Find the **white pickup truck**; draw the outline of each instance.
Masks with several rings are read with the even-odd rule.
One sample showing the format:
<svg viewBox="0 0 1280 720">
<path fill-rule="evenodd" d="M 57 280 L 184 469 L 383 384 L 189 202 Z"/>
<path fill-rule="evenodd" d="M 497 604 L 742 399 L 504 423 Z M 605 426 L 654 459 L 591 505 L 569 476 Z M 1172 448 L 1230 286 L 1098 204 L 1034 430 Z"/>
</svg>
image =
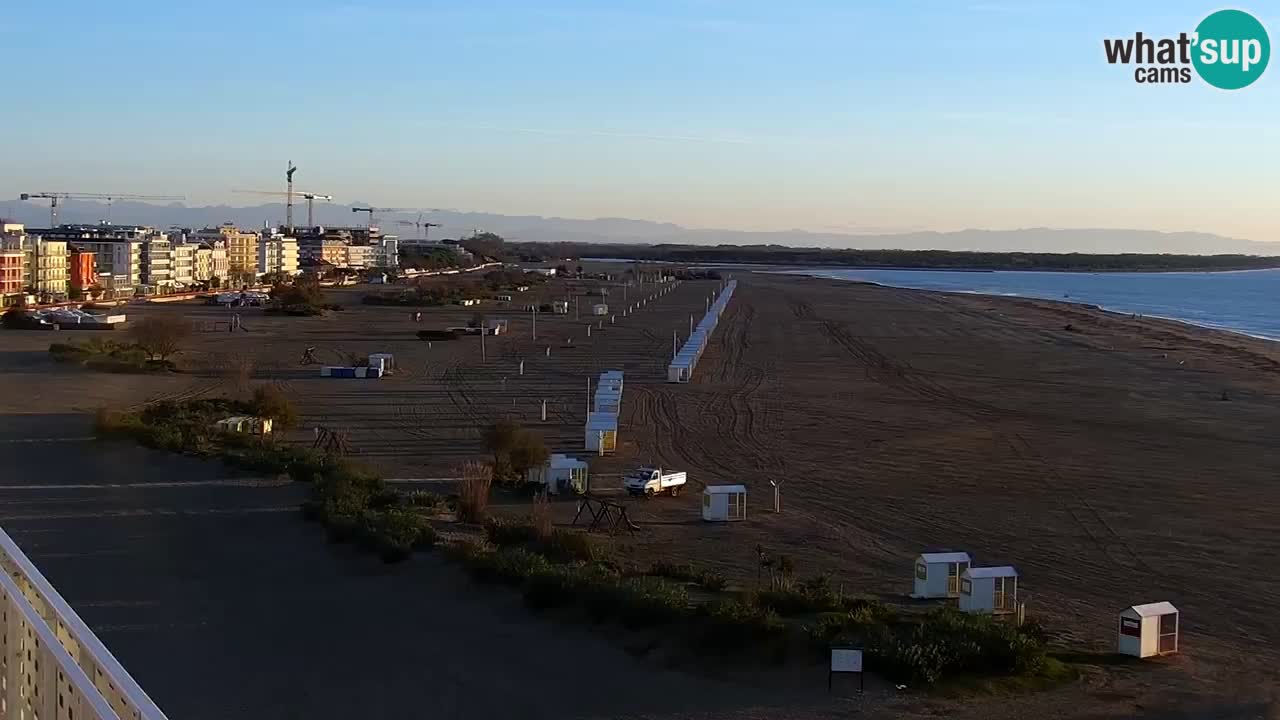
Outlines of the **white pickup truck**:
<svg viewBox="0 0 1280 720">
<path fill-rule="evenodd" d="M 623 486 L 631 495 L 651 497 L 658 494 L 667 493 L 674 497 L 680 493 L 687 480 L 687 472 L 678 472 L 664 473 L 661 467 L 643 466 L 629 472 L 624 478 Z"/>
</svg>

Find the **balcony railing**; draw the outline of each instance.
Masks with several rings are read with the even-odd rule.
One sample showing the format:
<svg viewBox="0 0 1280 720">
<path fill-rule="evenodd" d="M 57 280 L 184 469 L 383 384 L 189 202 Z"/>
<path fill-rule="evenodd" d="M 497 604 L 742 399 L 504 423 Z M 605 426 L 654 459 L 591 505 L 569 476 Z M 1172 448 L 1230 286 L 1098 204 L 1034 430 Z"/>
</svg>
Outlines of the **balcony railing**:
<svg viewBox="0 0 1280 720">
<path fill-rule="evenodd" d="M 165 716 L 5 532 L 0 529 L 0 601 L 5 609 L 5 620 L 0 632 L 0 718 L 81 718 L 97 720 L 167 720 Z"/>
</svg>

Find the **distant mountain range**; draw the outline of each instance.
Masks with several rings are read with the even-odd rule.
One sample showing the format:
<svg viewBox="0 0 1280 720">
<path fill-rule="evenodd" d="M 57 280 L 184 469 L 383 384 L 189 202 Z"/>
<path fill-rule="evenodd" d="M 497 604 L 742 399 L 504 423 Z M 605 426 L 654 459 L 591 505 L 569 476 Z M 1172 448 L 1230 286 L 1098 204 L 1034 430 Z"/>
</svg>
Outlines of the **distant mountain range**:
<svg viewBox="0 0 1280 720">
<path fill-rule="evenodd" d="M 818 233 L 799 230 L 762 232 L 686 228 L 675 224 L 616 218 L 577 219 L 452 211 L 425 214 L 424 218 L 442 226 L 431 228 L 431 238 L 454 238 L 471 234 L 472 230 L 489 231 L 518 241 L 717 245 L 721 244 L 874 249 L 1111 253 L 1228 254 L 1280 256 L 1280 242 L 1260 242 L 1195 232 L 1168 233 L 1145 230 L 1083 229 L 964 230 L 952 232 L 915 232 L 899 234 L 858 234 Z M 283 224 L 285 209 L 283 202 L 246 207 L 218 206 L 188 207 L 182 204 L 154 205 L 137 202 L 117 202 L 110 208 L 97 202 L 69 201 L 59 207 L 59 222 L 96 223 L 109 217 L 113 222 L 142 224 L 160 227 L 203 227 L 229 222 L 245 227 Z M 49 224 L 48 205 L 16 201 L 0 203 L 0 214 L 35 228 Z M 320 225 L 347 226 L 365 223 L 367 215 L 352 212 L 351 205 L 317 203 L 314 218 Z M 422 236 L 415 224 L 418 213 L 393 213 L 375 218 L 382 231 L 405 238 Z M 294 208 L 295 225 L 306 224 L 306 205 L 300 201 Z"/>
</svg>

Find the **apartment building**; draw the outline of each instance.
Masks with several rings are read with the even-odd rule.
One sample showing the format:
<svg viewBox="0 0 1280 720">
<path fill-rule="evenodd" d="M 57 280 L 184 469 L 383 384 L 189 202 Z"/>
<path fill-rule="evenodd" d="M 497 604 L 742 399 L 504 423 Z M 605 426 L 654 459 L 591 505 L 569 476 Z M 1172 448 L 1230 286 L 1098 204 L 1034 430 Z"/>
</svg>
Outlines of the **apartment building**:
<svg viewBox="0 0 1280 720">
<path fill-rule="evenodd" d="M 272 232 L 261 239 L 257 264 L 260 274 L 283 273 L 291 277 L 297 275 L 299 270 L 299 251 L 298 244 L 296 239 L 277 232 Z"/>
<path fill-rule="evenodd" d="M 23 295 L 25 286 L 23 273 L 25 253 L 19 249 L 6 249 L 0 245 L 0 301 L 6 307 L 12 304 Z"/>
<path fill-rule="evenodd" d="M 45 238 L 40 235 L 27 233 L 21 224 L 5 223 L 3 227 L 4 233 L 0 237 L 0 244 L 6 251 L 22 253 L 21 280 L 23 289 L 45 299 L 60 299 L 66 296 L 68 289 L 68 250 L 66 241 Z"/>
<path fill-rule="evenodd" d="M 147 237 L 143 245 L 141 272 L 143 284 L 148 292 L 171 292 L 175 285 L 173 274 L 173 251 L 167 235 L 163 233 L 156 233 Z"/>
<path fill-rule="evenodd" d="M 81 248 L 71 247 L 68 265 L 68 292 L 85 292 L 98 284 L 96 266 L 95 253 Z"/>
<path fill-rule="evenodd" d="M 374 266 L 394 269 L 399 267 L 399 238 L 394 235 L 385 235 L 380 237 L 375 245 L 374 259 L 373 262 Z"/>
<path fill-rule="evenodd" d="M 95 225 L 73 225 L 69 224 L 37 231 L 45 240 L 64 240 L 70 247 L 94 254 L 98 284 L 112 296 L 129 296 L 142 285 L 143 247 L 147 238 L 159 232 L 153 228 L 142 226 L 101 224 Z"/>
<path fill-rule="evenodd" d="M 261 273 L 258 265 L 261 236 L 258 232 L 241 230 L 232 224 L 225 224 L 216 228 L 207 228 L 190 233 L 187 239 L 202 242 L 221 241 L 225 243 L 228 266 L 227 272 L 216 276 L 226 280 L 231 271 L 240 271 L 256 275 Z"/>
<path fill-rule="evenodd" d="M 195 278 L 195 257 L 197 246 L 183 242 L 172 245 L 172 276 L 175 287 L 184 288 L 192 286 L 197 282 Z"/>
<path fill-rule="evenodd" d="M 375 265 L 375 247 L 368 245 L 361 245 L 351 244 L 346 247 L 346 253 L 345 266 L 349 268 L 366 268 Z"/>
</svg>

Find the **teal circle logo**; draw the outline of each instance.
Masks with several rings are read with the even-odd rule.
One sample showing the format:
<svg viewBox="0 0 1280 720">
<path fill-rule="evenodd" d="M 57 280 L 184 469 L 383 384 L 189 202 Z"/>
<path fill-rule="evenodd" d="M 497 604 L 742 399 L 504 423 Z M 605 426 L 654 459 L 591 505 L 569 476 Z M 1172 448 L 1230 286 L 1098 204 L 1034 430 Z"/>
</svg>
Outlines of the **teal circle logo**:
<svg viewBox="0 0 1280 720">
<path fill-rule="evenodd" d="M 1266 69 L 1270 53 L 1269 37 L 1263 25 L 1254 16 L 1239 10 L 1229 9 L 1215 12 L 1206 17 L 1196 28 L 1196 37 L 1192 60 L 1196 71 L 1205 82 L 1220 89 L 1233 90 L 1244 88 L 1258 79 Z"/>
</svg>

